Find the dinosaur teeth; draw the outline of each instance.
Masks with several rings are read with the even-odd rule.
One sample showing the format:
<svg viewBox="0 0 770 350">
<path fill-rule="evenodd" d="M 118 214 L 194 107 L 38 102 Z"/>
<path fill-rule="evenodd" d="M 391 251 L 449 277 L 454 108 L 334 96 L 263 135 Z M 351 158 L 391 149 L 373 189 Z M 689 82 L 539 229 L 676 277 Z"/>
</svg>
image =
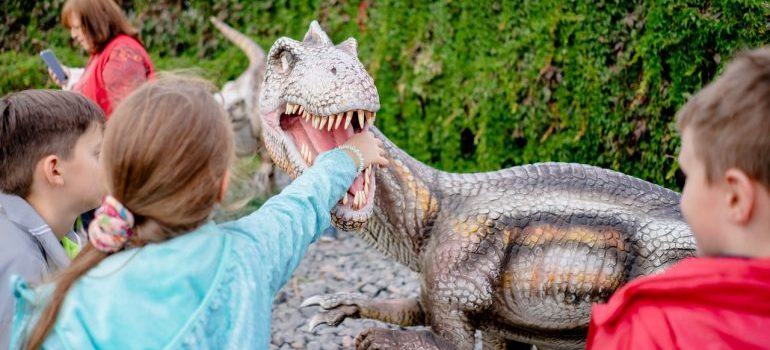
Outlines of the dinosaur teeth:
<svg viewBox="0 0 770 350">
<path fill-rule="evenodd" d="M 364 123 L 364 111 L 360 110 L 359 110 L 357 114 L 358 114 L 358 118 L 359 126 L 363 129 L 365 124 Z"/>
<path fill-rule="evenodd" d="M 367 122 L 369 125 L 373 125 L 374 121 L 374 113 L 369 111 L 366 111 L 365 113 L 367 121 Z"/>
<path fill-rule="evenodd" d="M 291 103 L 287 103 L 286 106 L 285 110 L 285 114 L 291 114 L 293 109 L 293 105 Z"/>
<path fill-rule="evenodd" d="M 297 112 L 297 111 L 302 107 L 298 105 L 294 105 L 292 110 L 292 114 L 296 114 Z"/>
<path fill-rule="evenodd" d="M 327 117 L 328 121 L 327 131 L 331 131 L 333 124 L 335 120 L 335 115 L 331 115 L 333 116 Z"/>
<path fill-rule="evenodd" d="M 305 144 L 302 144 L 300 149 L 300 153 L 303 159 L 308 165 L 312 165 L 314 159 L 313 158 L 313 154 L 309 147 Z"/>
<path fill-rule="evenodd" d="M 344 113 L 338 113 L 336 117 L 336 122 L 334 128 L 337 129 L 338 129 L 344 117 Z"/>
<path fill-rule="evenodd" d="M 312 127 L 317 129 L 319 124 L 320 124 L 320 118 L 315 116 L 310 115 L 313 121 L 312 124 L 314 126 Z"/>
<path fill-rule="evenodd" d="M 364 205 L 366 201 L 366 195 L 364 191 L 357 191 L 354 200 L 354 204 L 356 208 L 357 209 L 361 209 Z"/>
<path fill-rule="evenodd" d="M 321 117 L 317 117 L 322 120 L 320 121 L 318 129 L 321 130 L 323 130 L 327 122 L 327 119 L 329 118 Z"/>
<path fill-rule="evenodd" d="M 304 115 L 303 112 L 304 114 L 304 107 L 300 105 L 298 108 L 298 112 L 296 113 Z"/>
<path fill-rule="evenodd" d="M 348 129 L 351 123 L 353 112 L 354 111 L 348 111 L 346 114 L 346 119 L 344 127 L 344 129 Z"/>
</svg>

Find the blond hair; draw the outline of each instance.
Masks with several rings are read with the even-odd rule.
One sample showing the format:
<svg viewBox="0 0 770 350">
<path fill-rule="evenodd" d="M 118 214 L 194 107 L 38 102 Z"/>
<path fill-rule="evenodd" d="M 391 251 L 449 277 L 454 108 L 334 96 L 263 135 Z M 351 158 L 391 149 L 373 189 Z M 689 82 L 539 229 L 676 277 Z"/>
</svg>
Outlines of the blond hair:
<svg viewBox="0 0 770 350">
<path fill-rule="evenodd" d="M 196 79 L 176 77 L 161 77 L 142 86 L 123 101 L 113 114 L 106 128 L 102 153 L 102 166 L 105 171 L 108 192 L 133 213 L 135 221 L 133 244 L 140 245 L 149 242 L 158 242 L 195 230 L 209 219 L 219 199 L 221 184 L 234 157 L 234 147 L 231 127 L 222 108 L 211 95 L 209 86 Z M 109 255 L 95 249 L 89 244 L 68 267 L 58 276 L 52 301 L 43 312 L 28 341 L 27 349 L 39 349 L 55 323 L 59 309 L 69 289 L 77 279 Z"/>
<path fill-rule="evenodd" d="M 738 168 L 770 190 L 770 48 L 766 47 L 741 53 L 728 64 L 723 74 L 691 98 L 678 114 L 677 125 L 680 131 L 691 130 L 695 147 L 694 154 L 705 164 L 707 179 L 712 181 L 721 177 L 728 168 Z"/>
</svg>

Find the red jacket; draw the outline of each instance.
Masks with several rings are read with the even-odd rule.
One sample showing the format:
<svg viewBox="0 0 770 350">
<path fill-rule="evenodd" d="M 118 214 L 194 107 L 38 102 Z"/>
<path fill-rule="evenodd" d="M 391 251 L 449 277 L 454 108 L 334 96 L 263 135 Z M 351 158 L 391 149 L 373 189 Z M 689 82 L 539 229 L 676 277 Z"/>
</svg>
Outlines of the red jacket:
<svg viewBox="0 0 770 350">
<path fill-rule="evenodd" d="M 687 258 L 660 275 L 634 280 L 617 291 L 606 304 L 594 305 L 590 321 L 587 349 L 770 349 L 770 259 L 712 258 Z"/>
<path fill-rule="evenodd" d="M 103 110 L 108 118 L 115 106 L 128 95 L 143 83 L 154 76 L 154 67 L 144 47 L 135 39 L 126 35 L 119 35 L 107 44 L 102 51 L 90 57 L 87 64 L 83 75 L 73 88 L 98 104 Z"/>
</svg>

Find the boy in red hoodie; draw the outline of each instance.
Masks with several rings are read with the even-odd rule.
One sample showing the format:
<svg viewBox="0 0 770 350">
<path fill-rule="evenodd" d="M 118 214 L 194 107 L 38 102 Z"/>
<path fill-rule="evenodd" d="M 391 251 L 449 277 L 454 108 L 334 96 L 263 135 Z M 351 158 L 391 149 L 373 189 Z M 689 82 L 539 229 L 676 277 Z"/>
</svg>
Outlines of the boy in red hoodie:
<svg viewBox="0 0 770 350">
<path fill-rule="evenodd" d="M 699 257 L 686 259 L 662 274 L 632 281 L 614 294 L 606 304 L 593 306 L 587 349 L 770 349 L 770 48 L 763 48 L 741 54 L 728 65 L 724 74 L 693 97 L 680 111 L 677 122 L 683 140 L 678 163 L 687 177 L 681 204 L 683 216 L 691 227 L 696 239 Z"/>
</svg>

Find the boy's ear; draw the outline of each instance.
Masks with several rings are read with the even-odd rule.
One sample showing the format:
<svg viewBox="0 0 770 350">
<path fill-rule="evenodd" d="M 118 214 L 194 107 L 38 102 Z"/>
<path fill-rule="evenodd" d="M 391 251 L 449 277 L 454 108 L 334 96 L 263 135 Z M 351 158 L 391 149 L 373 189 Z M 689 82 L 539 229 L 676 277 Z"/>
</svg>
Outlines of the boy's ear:
<svg viewBox="0 0 770 350">
<path fill-rule="evenodd" d="M 741 225 L 746 224 L 752 217 L 753 212 L 756 205 L 756 193 L 757 189 L 755 183 L 746 173 L 739 169 L 731 168 L 726 171 L 724 175 L 724 179 L 727 186 L 727 192 L 728 218 L 735 223 Z"/>
<path fill-rule="evenodd" d="M 48 184 L 56 186 L 60 186 L 64 185 L 64 179 L 61 170 L 62 164 L 61 160 L 58 156 L 54 155 L 48 155 L 43 158 L 40 162 L 39 167 L 42 171 L 41 178 L 45 180 Z"/>
</svg>

